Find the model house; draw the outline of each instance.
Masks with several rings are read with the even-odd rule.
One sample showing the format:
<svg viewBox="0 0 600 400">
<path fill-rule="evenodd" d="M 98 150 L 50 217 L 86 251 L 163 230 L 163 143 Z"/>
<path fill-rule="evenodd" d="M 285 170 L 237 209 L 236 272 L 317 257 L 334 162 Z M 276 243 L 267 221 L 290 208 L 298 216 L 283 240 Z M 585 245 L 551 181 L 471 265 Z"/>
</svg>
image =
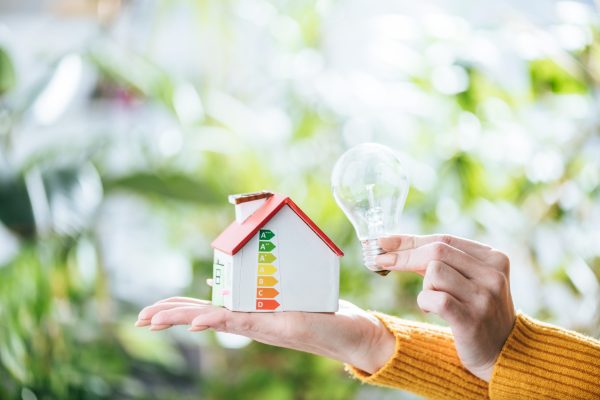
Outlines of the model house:
<svg viewBox="0 0 600 400">
<path fill-rule="evenodd" d="M 235 311 L 258 312 L 295 311 L 324 312 L 333 312 L 338 310 L 339 280 L 339 259 L 343 253 L 288 196 L 270 192 L 260 192 L 230 196 L 229 200 L 235 207 L 236 218 L 212 243 L 214 254 L 212 303 Z"/>
</svg>

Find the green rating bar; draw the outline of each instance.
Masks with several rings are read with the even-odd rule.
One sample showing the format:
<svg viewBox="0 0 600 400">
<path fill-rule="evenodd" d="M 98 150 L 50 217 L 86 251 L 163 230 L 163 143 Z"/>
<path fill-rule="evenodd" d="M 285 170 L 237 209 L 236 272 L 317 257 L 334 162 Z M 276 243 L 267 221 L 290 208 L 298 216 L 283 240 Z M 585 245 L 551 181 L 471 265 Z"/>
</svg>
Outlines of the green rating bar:
<svg viewBox="0 0 600 400">
<path fill-rule="evenodd" d="M 276 248 L 276 245 L 269 241 L 259 241 L 259 251 L 264 252 L 269 252 Z"/>
<path fill-rule="evenodd" d="M 265 229 L 261 229 L 259 233 L 259 240 L 271 240 L 275 235 L 271 230 Z"/>
<path fill-rule="evenodd" d="M 258 263 L 271 263 L 276 260 L 276 258 L 273 254 L 269 253 L 263 253 L 259 252 L 258 255 Z"/>
</svg>

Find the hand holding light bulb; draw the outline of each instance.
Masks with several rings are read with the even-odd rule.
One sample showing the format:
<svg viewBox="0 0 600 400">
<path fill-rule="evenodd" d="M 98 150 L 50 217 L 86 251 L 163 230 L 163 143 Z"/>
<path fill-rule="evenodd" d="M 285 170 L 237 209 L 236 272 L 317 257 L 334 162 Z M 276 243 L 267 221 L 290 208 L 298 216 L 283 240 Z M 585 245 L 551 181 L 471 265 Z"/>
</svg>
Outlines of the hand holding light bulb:
<svg viewBox="0 0 600 400">
<path fill-rule="evenodd" d="M 391 149 L 377 144 L 367 143 L 353 147 L 341 156 L 334 168 L 332 175 L 332 186 L 335 199 L 354 227 L 363 249 L 364 266 L 381 275 L 386 275 L 392 270 L 416 272 L 424 276 L 423 289 L 416 301 L 422 310 L 438 314 L 449 323 L 455 336 L 457 351 L 464 366 L 477 376 L 488 381 L 497 357 L 515 321 L 515 313 L 508 282 L 509 261 L 505 255 L 486 245 L 447 235 L 420 236 L 398 235 L 400 218 L 409 188 L 407 176 L 397 156 Z"/>
<path fill-rule="evenodd" d="M 505 255 L 486 245 L 457 237 L 442 235 L 425 236 L 397 235 L 400 217 L 409 188 L 408 179 L 396 155 L 387 147 L 375 144 L 362 144 L 349 150 L 339 159 L 334 168 L 332 182 L 335 199 L 351 222 L 363 247 L 364 264 L 368 268 L 384 276 L 391 270 L 415 272 L 424 276 L 423 289 L 416 301 L 422 310 L 437 314 L 448 322 L 451 327 L 458 356 L 466 369 L 483 380 L 489 381 L 497 358 L 514 324 L 515 314 L 508 281 L 509 261 Z M 394 353 L 397 339 L 380 321 L 371 314 L 341 299 L 339 312 L 333 313 L 313 313 L 291 312 L 269 314 L 233 312 L 213 305 L 208 301 L 186 298 L 170 298 L 151 305 L 141 311 L 136 326 L 150 326 L 152 330 L 163 330 L 175 325 L 191 325 L 190 330 L 195 332 L 211 329 L 243 335 L 264 343 L 317 354 L 351 364 L 369 373 L 375 373 Z"/>
<path fill-rule="evenodd" d="M 365 143 L 352 148 L 342 155 L 337 162 L 332 173 L 332 189 L 337 203 L 351 222 L 362 245 L 364 263 L 367 268 L 382 275 L 386 275 L 389 271 L 383 270 L 377 266 L 375 260 L 376 256 L 383 253 L 377 242 L 377 238 L 398 233 L 400 219 L 409 188 L 408 177 L 397 155 L 388 147 L 373 143 Z"/>
</svg>

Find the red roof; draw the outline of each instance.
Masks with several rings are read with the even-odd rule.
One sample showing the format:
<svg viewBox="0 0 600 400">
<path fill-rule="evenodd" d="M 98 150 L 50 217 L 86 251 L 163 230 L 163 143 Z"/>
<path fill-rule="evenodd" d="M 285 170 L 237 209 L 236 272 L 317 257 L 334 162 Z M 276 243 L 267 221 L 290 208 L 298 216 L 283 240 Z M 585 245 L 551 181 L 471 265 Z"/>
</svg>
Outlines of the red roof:
<svg viewBox="0 0 600 400">
<path fill-rule="evenodd" d="M 336 255 L 343 256 L 343 252 L 327 236 L 289 197 L 280 194 L 274 193 L 274 195 L 268 198 L 262 206 L 257 210 L 245 221 L 241 224 L 234 221 L 211 243 L 212 247 L 228 254 L 233 255 L 239 251 L 283 206 L 287 205 L 319 236 Z"/>
</svg>

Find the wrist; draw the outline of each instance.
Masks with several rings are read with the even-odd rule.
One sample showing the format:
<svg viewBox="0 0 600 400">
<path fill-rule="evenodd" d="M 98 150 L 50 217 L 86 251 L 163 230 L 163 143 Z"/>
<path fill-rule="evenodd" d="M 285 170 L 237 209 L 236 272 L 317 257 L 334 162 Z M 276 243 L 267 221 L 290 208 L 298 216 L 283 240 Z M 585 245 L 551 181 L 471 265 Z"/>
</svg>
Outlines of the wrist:
<svg viewBox="0 0 600 400">
<path fill-rule="evenodd" d="M 354 360 L 351 361 L 350 364 L 370 374 L 374 373 L 381 369 L 394 354 L 396 345 L 396 338 L 378 318 L 371 316 L 374 320 L 369 335 L 365 338 L 362 352 L 354 352 Z"/>
<path fill-rule="evenodd" d="M 379 329 L 376 341 L 372 347 L 370 360 L 371 360 L 370 371 L 367 372 L 373 373 L 382 368 L 395 353 L 396 343 L 396 338 L 382 322 L 378 320 Z"/>
<path fill-rule="evenodd" d="M 489 383 L 490 382 L 494 367 L 495 363 L 490 366 L 486 366 L 479 368 L 473 368 L 469 370 L 473 375 L 484 381 Z"/>
</svg>

